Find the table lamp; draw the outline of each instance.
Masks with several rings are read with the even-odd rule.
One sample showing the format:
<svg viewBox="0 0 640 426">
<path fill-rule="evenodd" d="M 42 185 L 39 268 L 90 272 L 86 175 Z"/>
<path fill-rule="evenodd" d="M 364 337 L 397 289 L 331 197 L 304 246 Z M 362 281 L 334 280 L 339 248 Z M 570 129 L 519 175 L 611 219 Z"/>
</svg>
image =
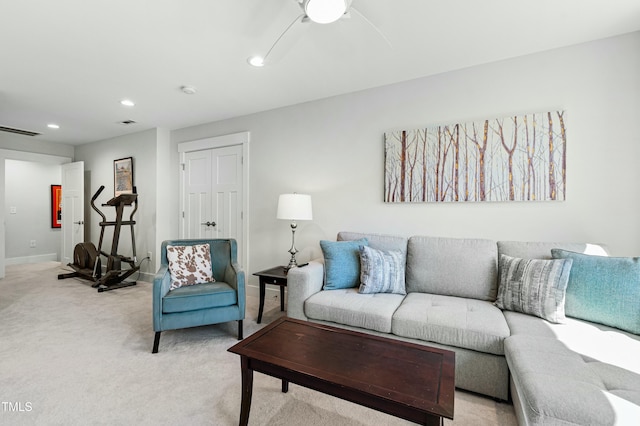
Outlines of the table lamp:
<svg viewBox="0 0 640 426">
<path fill-rule="evenodd" d="M 297 264 L 295 256 L 298 251 L 295 247 L 295 233 L 297 226 L 296 220 L 312 220 L 312 204 L 310 195 L 293 193 L 294 194 L 281 194 L 279 197 L 277 212 L 277 219 L 291 220 L 292 240 L 292 244 L 289 252 L 291 256 L 289 263 L 285 270 L 288 270 L 297 266 Z"/>
</svg>

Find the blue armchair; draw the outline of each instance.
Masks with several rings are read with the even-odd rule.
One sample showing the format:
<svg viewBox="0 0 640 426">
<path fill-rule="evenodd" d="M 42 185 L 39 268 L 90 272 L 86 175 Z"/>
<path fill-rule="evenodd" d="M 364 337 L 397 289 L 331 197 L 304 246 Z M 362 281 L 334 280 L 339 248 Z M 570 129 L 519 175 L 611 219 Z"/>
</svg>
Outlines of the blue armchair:
<svg viewBox="0 0 640 426">
<path fill-rule="evenodd" d="M 235 239 L 190 239 L 188 240 L 167 240 L 161 244 L 161 265 L 154 279 L 153 288 L 153 322 L 155 335 L 152 353 L 157 353 L 162 331 L 179 329 L 238 320 L 238 341 L 243 339 L 243 321 L 245 314 L 245 275 L 237 261 L 237 245 Z M 207 243 L 210 245 L 210 256 L 215 282 L 180 287 L 170 291 L 171 282 L 167 256 L 167 246 L 187 246 Z"/>
</svg>

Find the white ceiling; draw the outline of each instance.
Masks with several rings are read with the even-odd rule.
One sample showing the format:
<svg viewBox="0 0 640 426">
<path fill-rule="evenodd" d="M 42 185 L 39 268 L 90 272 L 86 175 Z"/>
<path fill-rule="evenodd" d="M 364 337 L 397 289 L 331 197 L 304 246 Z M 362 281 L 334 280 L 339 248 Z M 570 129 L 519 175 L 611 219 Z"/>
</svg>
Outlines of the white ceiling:
<svg viewBox="0 0 640 426">
<path fill-rule="evenodd" d="M 260 69 L 247 65 L 248 56 L 265 52 L 301 11 L 294 0 L 0 0 L 0 125 L 43 133 L 36 140 L 81 144 L 156 127 L 175 129 L 280 107 L 611 36 L 640 30 L 640 0 L 354 0 L 352 5 L 380 29 L 392 46 L 356 13 L 333 24 L 296 24 L 272 53 L 272 63 Z M 186 96 L 179 87 L 192 84 L 198 93 Z M 136 101 L 136 106 L 128 109 L 118 102 L 125 97 Z M 53 122 L 62 126 L 57 130 L 47 129 L 46 124 Z M 117 123 L 130 119 L 138 123 L 127 126 Z"/>
</svg>

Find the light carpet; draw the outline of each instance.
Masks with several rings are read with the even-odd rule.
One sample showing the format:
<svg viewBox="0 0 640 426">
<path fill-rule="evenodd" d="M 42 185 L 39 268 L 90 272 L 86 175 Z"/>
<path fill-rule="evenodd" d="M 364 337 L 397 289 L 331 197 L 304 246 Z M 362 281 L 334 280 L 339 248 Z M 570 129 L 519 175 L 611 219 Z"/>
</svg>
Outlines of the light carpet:
<svg viewBox="0 0 640 426">
<path fill-rule="evenodd" d="M 153 335 L 151 312 L 151 283 L 139 282 L 136 286 L 100 293 L 91 287 L 89 282 L 77 279 L 57 280 L 57 274 L 68 270 L 56 262 L 7 266 L 5 278 L 0 281 L 0 425 L 237 425 L 239 417 L 241 392 L 239 357 L 226 351 L 236 343 L 236 322 L 162 333 L 159 354 L 151 354 Z M 274 426 L 297 425 L 405 425 L 409 422 L 292 384 L 286 394 L 280 392 L 280 380 L 255 372 L 252 404 L 249 424 Z M 516 425 L 512 405 L 457 390 L 454 421 L 445 421 L 445 425 Z M 246 337 L 281 315 L 278 299 L 267 300 L 262 324 L 256 324 L 258 301 L 256 297 L 248 297 L 244 332 Z"/>
</svg>

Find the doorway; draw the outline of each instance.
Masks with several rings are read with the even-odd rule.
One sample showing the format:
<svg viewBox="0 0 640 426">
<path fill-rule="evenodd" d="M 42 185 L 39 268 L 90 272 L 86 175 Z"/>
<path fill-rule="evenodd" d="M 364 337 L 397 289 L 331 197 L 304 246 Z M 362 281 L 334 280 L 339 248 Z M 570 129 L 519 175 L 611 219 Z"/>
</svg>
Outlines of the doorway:
<svg viewBox="0 0 640 426">
<path fill-rule="evenodd" d="M 6 195 L 6 189 L 7 179 L 5 175 L 6 171 L 6 160 L 15 160 L 34 163 L 40 163 L 44 165 L 54 165 L 58 167 L 63 164 L 70 162 L 72 158 L 46 154 L 0 149 L 0 187 L 3 189 L 0 192 L 0 204 L 3 208 L 0 211 L 0 219 L 5 225 L 12 210 L 7 204 Z M 38 210 L 42 212 L 42 219 L 44 222 L 44 231 L 36 237 L 27 237 L 27 241 L 21 236 L 23 244 L 25 240 L 28 246 L 32 245 L 32 240 L 36 240 L 36 247 L 29 247 L 29 252 L 24 253 L 24 258 L 29 261 L 36 258 L 28 253 L 33 250 L 38 251 L 45 248 L 44 244 L 46 243 L 47 234 L 59 234 L 58 230 L 50 228 L 49 213 L 51 209 L 50 204 L 50 184 L 60 183 L 61 182 L 44 182 L 45 194 L 39 205 Z M 6 225 L 0 228 L 0 278 L 4 278 L 7 253 L 6 245 L 7 239 Z M 44 251 L 48 253 L 59 253 L 60 249 L 59 245 Z M 18 218 L 24 211 L 16 206 L 15 218 Z M 21 257 L 21 254 L 13 254 L 9 253 L 9 257 Z M 27 226 L 34 227 L 32 223 Z"/>
<path fill-rule="evenodd" d="M 249 132 L 233 134 L 203 139 L 179 144 L 178 148 L 181 158 L 181 168 L 180 197 L 181 203 L 180 234 L 181 238 L 234 238 L 238 245 L 238 261 L 244 269 L 248 268 L 248 244 L 247 240 L 248 230 L 248 154 Z"/>
</svg>

